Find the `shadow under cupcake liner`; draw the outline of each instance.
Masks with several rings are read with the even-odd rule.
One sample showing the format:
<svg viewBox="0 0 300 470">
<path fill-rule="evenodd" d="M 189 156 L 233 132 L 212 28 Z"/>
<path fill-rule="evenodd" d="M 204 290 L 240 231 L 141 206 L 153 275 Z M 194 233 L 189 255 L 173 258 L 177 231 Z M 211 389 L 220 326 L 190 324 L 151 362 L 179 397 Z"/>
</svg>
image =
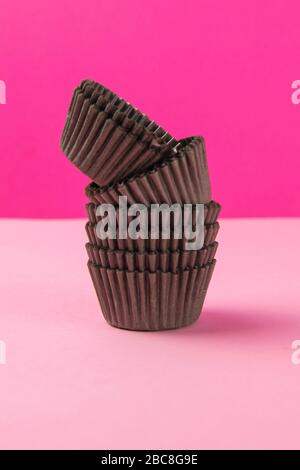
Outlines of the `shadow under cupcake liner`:
<svg viewBox="0 0 300 470">
<path fill-rule="evenodd" d="M 147 271 L 141 272 L 112 269 L 100 268 L 89 262 L 88 267 L 101 308 L 104 317 L 109 324 L 116 327 L 133 330 L 153 331 L 178 328 L 189 325 L 196 321 L 200 315 L 208 287 L 215 265 L 215 261 L 203 267 L 197 267 L 181 270 L 176 273 L 157 271 L 153 273 Z"/>
<path fill-rule="evenodd" d="M 96 246 L 89 243 L 86 244 L 87 253 L 91 262 L 99 267 L 132 271 L 143 271 L 148 270 L 152 272 L 159 270 L 163 272 L 171 272 L 175 273 L 179 269 L 184 269 L 195 266 L 203 266 L 211 262 L 215 258 L 218 242 L 212 244 L 197 251 L 194 250 L 186 251 L 179 250 L 175 251 L 137 252 L 133 252 L 125 250 L 118 250 L 100 249 Z"/>
</svg>

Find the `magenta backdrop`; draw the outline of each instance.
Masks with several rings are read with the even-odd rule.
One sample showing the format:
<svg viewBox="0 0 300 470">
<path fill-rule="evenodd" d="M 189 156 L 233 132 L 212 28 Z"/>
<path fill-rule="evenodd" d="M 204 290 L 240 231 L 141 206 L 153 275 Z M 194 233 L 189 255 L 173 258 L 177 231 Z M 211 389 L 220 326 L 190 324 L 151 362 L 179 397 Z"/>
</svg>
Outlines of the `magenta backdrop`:
<svg viewBox="0 0 300 470">
<path fill-rule="evenodd" d="M 113 89 L 149 115 L 177 137 L 199 134 L 205 135 L 213 187 L 213 196 L 223 204 L 223 216 L 300 216 L 299 178 L 300 160 L 300 141 L 299 136 L 300 106 L 291 102 L 291 83 L 300 78 L 299 61 L 300 39 L 300 0 L 250 0 L 202 0 L 168 1 L 114 0 L 81 2 L 74 0 L 32 0 L 22 1 L 0 0 L 0 80 L 6 81 L 7 103 L 0 105 L 1 159 L 0 215 L 11 217 L 78 217 L 84 214 L 84 186 L 87 180 L 63 155 L 59 148 L 59 140 L 73 88 L 84 78 L 92 78 Z"/>
</svg>

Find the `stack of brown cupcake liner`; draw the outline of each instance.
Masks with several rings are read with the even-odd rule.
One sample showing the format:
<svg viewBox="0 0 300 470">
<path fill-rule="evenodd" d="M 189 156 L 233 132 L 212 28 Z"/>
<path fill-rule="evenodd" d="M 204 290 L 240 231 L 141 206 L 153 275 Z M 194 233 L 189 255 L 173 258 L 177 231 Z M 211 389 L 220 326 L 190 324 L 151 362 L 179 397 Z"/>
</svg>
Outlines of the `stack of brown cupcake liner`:
<svg viewBox="0 0 300 470">
<path fill-rule="evenodd" d="M 96 225 L 91 222 L 87 222 L 85 227 L 89 242 L 99 248 L 104 248 L 112 250 L 124 250 L 144 252 L 145 251 L 166 251 L 169 249 L 173 251 L 182 250 L 187 250 L 186 245 L 190 240 L 183 235 L 183 238 L 176 239 L 173 232 L 170 233 L 170 238 L 166 239 L 162 237 L 162 233 L 159 233 L 159 238 L 150 238 L 142 239 L 144 238 L 133 239 L 129 238 L 125 239 L 119 238 L 118 233 L 116 234 L 116 238 L 108 238 L 102 239 L 97 236 L 96 229 Z M 219 229 L 219 222 L 205 225 L 204 230 L 204 248 L 215 242 Z"/>
<path fill-rule="evenodd" d="M 109 324 L 116 327 L 135 330 L 159 330 L 182 327 L 191 324 L 199 317 L 216 262 L 215 256 L 218 245 L 216 238 L 219 228 L 218 217 L 221 205 L 212 200 L 204 139 L 200 137 L 187 138 L 178 141 L 161 127 L 122 98 L 107 88 L 91 80 L 84 80 L 73 94 L 61 140 L 62 149 L 72 163 L 93 180 L 86 188 L 88 221 L 86 225 L 88 240 L 86 247 L 89 259 L 88 267 L 103 315 Z M 149 210 L 152 204 L 162 204 L 182 206 L 189 204 L 191 225 L 194 231 L 197 227 L 198 204 L 204 204 L 204 243 L 200 249 L 196 249 L 184 232 L 180 239 L 175 232 L 175 214 L 170 215 L 171 228 L 167 238 L 160 227 L 155 238 L 151 238 L 151 225 L 149 217 L 148 238 L 125 238 L 117 232 L 114 238 L 102 238 L 98 237 L 97 224 L 104 218 L 98 214 L 97 207 L 102 204 L 110 204 L 114 206 L 116 217 L 116 228 L 119 228 L 119 200 L 120 196 L 126 196 L 127 205 L 142 204 Z M 127 216 L 127 225 L 135 217 Z"/>
</svg>

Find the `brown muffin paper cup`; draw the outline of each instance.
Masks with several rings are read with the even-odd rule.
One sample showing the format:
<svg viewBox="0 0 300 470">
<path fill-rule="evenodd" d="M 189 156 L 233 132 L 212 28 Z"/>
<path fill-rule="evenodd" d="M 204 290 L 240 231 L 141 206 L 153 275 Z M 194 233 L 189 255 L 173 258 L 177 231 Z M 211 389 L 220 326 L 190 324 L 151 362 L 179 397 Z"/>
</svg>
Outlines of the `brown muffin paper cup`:
<svg viewBox="0 0 300 470">
<path fill-rule="evenodd" d="M 83 80 L 85 81 L 82 81 L 79 87 L 75 88 L 72 97 L 69 107 L 67 115 L 67 117 L 63 130 L 61 138 L 61 146 L 63 142 L 68 129 L 68 127 L 70 123 L 70 118 L 72 115 L 76 98 L 78 93 L 82 92 L 85 87 L 88 86 L 88 80 Z"/>
<path fill-rule="evenodd" d="M 86 127 L 88 130 L 88 125 L 91 126 L 94 121 L 97 114 L 106 110 L 109 114 L 109 108 L 107 111 L 108 102 L 106 97 L 91 90 L 91 87 L 87 87 L 86 92 L 79 94 L 77 98 L 78 106 L 73 111 L 73 115 L 69 119 L 70 122 L 69 127 L 69 131 L 62 142 L 62 147 L 67 156 L 71 159 L 73 153 L 76 149 L 75 145 L 79 147 L 80 143 L 78 135 L 86 119 Z M 87 131 L 84 128 L 82 132 Z M 78 107 L 80 102 L 80 108 Z"/>
<path fill-rule="evenodd" d="M 216 222 L 220 212 L 221 208 L 220 204 L 214 201 L 210 201 L 209 203 L 204 205 L 204 218 L 205 224 L 211 224 Z M 96 211 L 98 205 L 93 203 L 89 203 L 85 205 L 86 211 L 90 222 L 95 223 L 99 222 L 103 217 L 96 215 Z M 197 206 L 193 205 L 191 214 L 192 220 L 192 225 L 195 226 L 197 220 L 196 213 L 196 207 Z M 119 206 L 114 205 L 116 217 L 117 225 L 119 224 L 119 214 L 118 210 Z M 149 212 L 149 220 L 148 222 L 150 227 L 151 222 L 150 211 Z M 128 216 L 128 224 L 134 217 Z M 174 218 L 170 217 L 171 223 L 174 223 Z M 147 208 L 150 209 L 150 207 Z"/>
<path fill-rule="evenodd" d="M 78 102 L 78 96 L 82 96 L 84 99 L 89 98 L 91 99 L 91 102 L 93 102 L 92 98 L 92 94 L 97 99 L 100 95 L 106 98 L 107 102 L 112 102 L 110 103 L 116 104 L 121 101 L 115 94 L 103 86 L 93 81 L 89 80 L 83 80 L 79 87 L 75 88 L 72 97 L 68 112 L 64 130 L 62 134 L 62 139 L 66 139 L 66 132 L 69 124 L 74 118 L 74 113 L 75 109 L 78 116 L 81 111 L 81 107 L 82 103 L 80 100 Z"/>
<path fill-rule="evenodd" d="M 157 271 L 152 273 L 148 271 L 141 272 L 102 268 L 96 266 L 89 262 L 88 266 L 101 308 L 104 317 L 109 324 L 116 327 L 132 330 L 154 331 L 184 327 L 193 323 L 199 318 L 205 298 L 207 290 L 215 265 L 214 261 L 203 267 L 195 267 L 190 269 L 180 270 L 176 273 Z"/>
<path fill-rule="evenodd" d="M 80 85 L 74 90 L 69 108 L 65 125 L 62 135 L 61 143 L 67 142 L 69 137 L 73 132 L 74 128 L 70 129 L 70 124 L 75 125 L 77 121 L 76 118 L 79 116 L 83 102 L 86 98 L 90 98 L 93 103 L 93 96 L 97 101 L 97 98 L 101 96 L 106 98 L 106 102 L 116 103 L 120 101 L 116 94 L 111 91 L 105 87 L 91 80 L 83 80 Z"/>
<path fill-rule="evenodd" d="M 62 137 L 61 144 L 63 150 L 71 161 L 83 172 L 100 185 L 104 186 L 125 178 L 132 174 L 141 172 L 163 158 L 177 143 L 170 135 L 148 118 L 123 100 L 114 95 L 113 101 L 109 101 L 104 92 L 105 88 L 92 90 L 92 86 L 88 84 L 82 89 L 75 91 L 76 96 L 73 101 L 72 109 L 67 119 L 68 123 Z"/>
<path fill-rule="evenodd" d="M 185 269 L 189 267 L 199 266 L 204 266 L 213 261 L 217 249 L 218 243 L 216 242 L 200 250 L 183 251 L 179 250 L 175 251 L 137 252 L 133 252 L 124 250 L 118 250 L 114 251 L 107 249 L 100 249 L 96 246 L 89 243 L 85 244 L 90 261 L 100 267 L 133 271 L 143 271 L 148 270 L 152 272 L 159 270 L 165 272 L 171 272 L 175 273 L 180 269 Z"/>
<path fill-rule="evenodd" d="M 63 148 L 71 160 L 74 153 L 76 155 L 82 146 L 83 142 L 79 140 L 79 135 L 87 134 L 94 123 L 99 113 L 103 116 L 103 124 L 107 118 L 114 118 L 119 123 L 126 122 L 126 118 L 132 115 L 131 109 L 123 101 L 123 104 L 117 104 L 110 101 L 107 96 L 102 93 L 100 93 L 96 90 L 92 90 L 90 86 L 85 89 L 85 91 L 78 94 L 77 101 L 78 105 L 72 110 L 72 115 L 66 119 L 73 124 L 72 132 L 71 130 L 69 134 L 64 136 L 63 143 Z"/>
<path fill-rule="evenodd" d="M 107 119 L 104 113 L 99 113 L 96 123 L 91 130 L 90 134 L 79 152 L 71 160 L 80 170 L 101 186 L 105 186 L 128 177 L 135 173 L 139 173 L 161 160 L 167 155 L 174 154 L 170 144 L 160 144 L 154 137 L 150 140 L 148 136 L 141 132 L 139 124 L 134 124 L 131 130 L 124 129 L 123 125 L 118 125 L 114 119 Z M 96 139 L 90 148 L 90 137 L 96 135 Z M 99 120 L 101 127 L 104 120 L 103 128 L 99 132 Z"/>
<path fill-rule="evenodd" d="M 89 222 L 86 225 L 86 230 L 89 242 L 99 248 L 109 249 L 113 251 L 118 250 L 123 250 L 143 252 L 156 251 L 165 251 L 169 250 L 173 251 L 182 250 L 186 250 L 188 240 L 185 238 L 175 239 L 171 231 L 170 238 L 166 239 L 161 238 L 155 239 L 147 238 L 149 239 L 140 239 L 134 240 L 130 238 L 124 239 L 117 238 L 115 239 L 108 238 L 104 239 L 100 239 L 96 234 L 96 224 Z M 215 242 L 219 229 L 219 223 L 217 222 L 213 224 L 205 225 L 204 248 Z"/>
<path fill-rule="evenodd" d="M 157 164 L 150 170 L 109 187 L 101 187 L 92 182 L 86 189 L 86 194 L 93 203 L 105 203 L 118 204 L 119 200 L 119 196 L 127 196 L 127 204 L 140 203 L 147 205 L 155 203 L 177 203 L 186 204 L 207 203 L 211 201 L 211 192 L 203 137 L 194 137 L 180 141 L 176 155 Z"/>
<path fill-rule="evenodd" d="M 161 127 L 143 113 L 112 91 L 98 83 L 90 80 L 84 80 L 78 88 L 76 88 L 73 94 L 67 117 L 67 123 L 75 119 L 73 118 L 80 115 L 82 104 L 81 98 L 90 98 L 91 104 L 96 103 L 98 97 L 105 97 L 107 103 L 113 106 L 115 111 L 124 111 L 126 115 L 142 125 L 145 130 L 160 139 L 165 143 L 174 138 Z M 65 128 L 62 136 L 63 140 L 66 136 Z M 78 96 L 82 97 L 78 100 Z"/>
<path fill-rule="evenodd" d="M 87 80 L 82 82 L 80 86 L 76 88 L 73 94 L 67 117 L 64 128 L 62 134 L 61 141 L 61 145 L 63 149 L 73 132 L 74 129 L 81 110 L 82 105 L 85 99 L 91 96 L 94 90 L 94 85 L 89 81 Z"/>
</svg>

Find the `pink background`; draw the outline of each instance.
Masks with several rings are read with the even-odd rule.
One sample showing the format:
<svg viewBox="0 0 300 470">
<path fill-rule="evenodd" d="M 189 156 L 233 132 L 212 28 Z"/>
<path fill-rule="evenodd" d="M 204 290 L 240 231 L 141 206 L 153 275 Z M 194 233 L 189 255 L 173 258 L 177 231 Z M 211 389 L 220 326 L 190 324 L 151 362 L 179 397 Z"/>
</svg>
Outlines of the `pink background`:
<svg viewBox="0 0 300 470">
<path fill-rule="evenodd" d="M 115 0 L 80 2 L 69 0 L 18 1 L 0 0 L 0 78 L 7 84 L 7 104 L 0 106 L 1 175 L 0 180 L 0 217 L 51 218 L 84 217 L 84 187 L 88 180 L 60 152 L 59 141 L 73 89 L 84 78 L 94 78 L 122 95 L 178 137 L 196 134 L 205 135 L 215 200 L 222 202 L 222 216 L 239 218 L 221 220 L 217 265 L 200 320 L 190 327 L 180 330 L 149 334 L 117 330 L 105 324 L 86 267 L 87 256 L 84 247 L 86 240 L 83 220 L 0 220 L 0 313 L 0 339 L 7 345 L 7 364 L 0 364 L 0 447 L 4 449 L 83 448 L 116 449 L 171 449 L 300 448 L 300 365 L 291 364 L 291 343 L 300 338 L 299 251 L 300 219 L 287 218 L 300 215 L 299 175 L 300 165 L 300 105 L 291 104 L 292 82 L 300 78 L 299 62 L 300 40 L 300 0 L 197 0 L 167 1 Z M 284 216 L 277 219 L 255 217 Z"/>
<path fill-rule="evenodd" d="M 300 154 L 299 124 L 300 107 L 291 103 L 291 83 L 299 78 L 299 54 L 300 46 L 299 23 L 300 4 L 298 0 L 253 0 L 245 2 L 238 0 L 189 0 L 178 2 L 155 0 L 107 1 L 91 0 L 87 3 L 70 0 L 18 1 L 0 0 L 1 21 L 0 30 L 0 78 L 7 84 L 7 105 L 0 105 L 1 182 L 0 187 L 0 217 L 79 217 L 84 215 L 83 187 L 88 180 L 66 160 L 59 148 L 60 137 L 73 88 L 84 78 L 91 78 L 99 81 L 117 92 L 148 114 L 178 138 L 201 133 L 206 139 L 214 198 L 223 204 L 223 216 L 300 216 L 299 180 Z"/>
</svg>

